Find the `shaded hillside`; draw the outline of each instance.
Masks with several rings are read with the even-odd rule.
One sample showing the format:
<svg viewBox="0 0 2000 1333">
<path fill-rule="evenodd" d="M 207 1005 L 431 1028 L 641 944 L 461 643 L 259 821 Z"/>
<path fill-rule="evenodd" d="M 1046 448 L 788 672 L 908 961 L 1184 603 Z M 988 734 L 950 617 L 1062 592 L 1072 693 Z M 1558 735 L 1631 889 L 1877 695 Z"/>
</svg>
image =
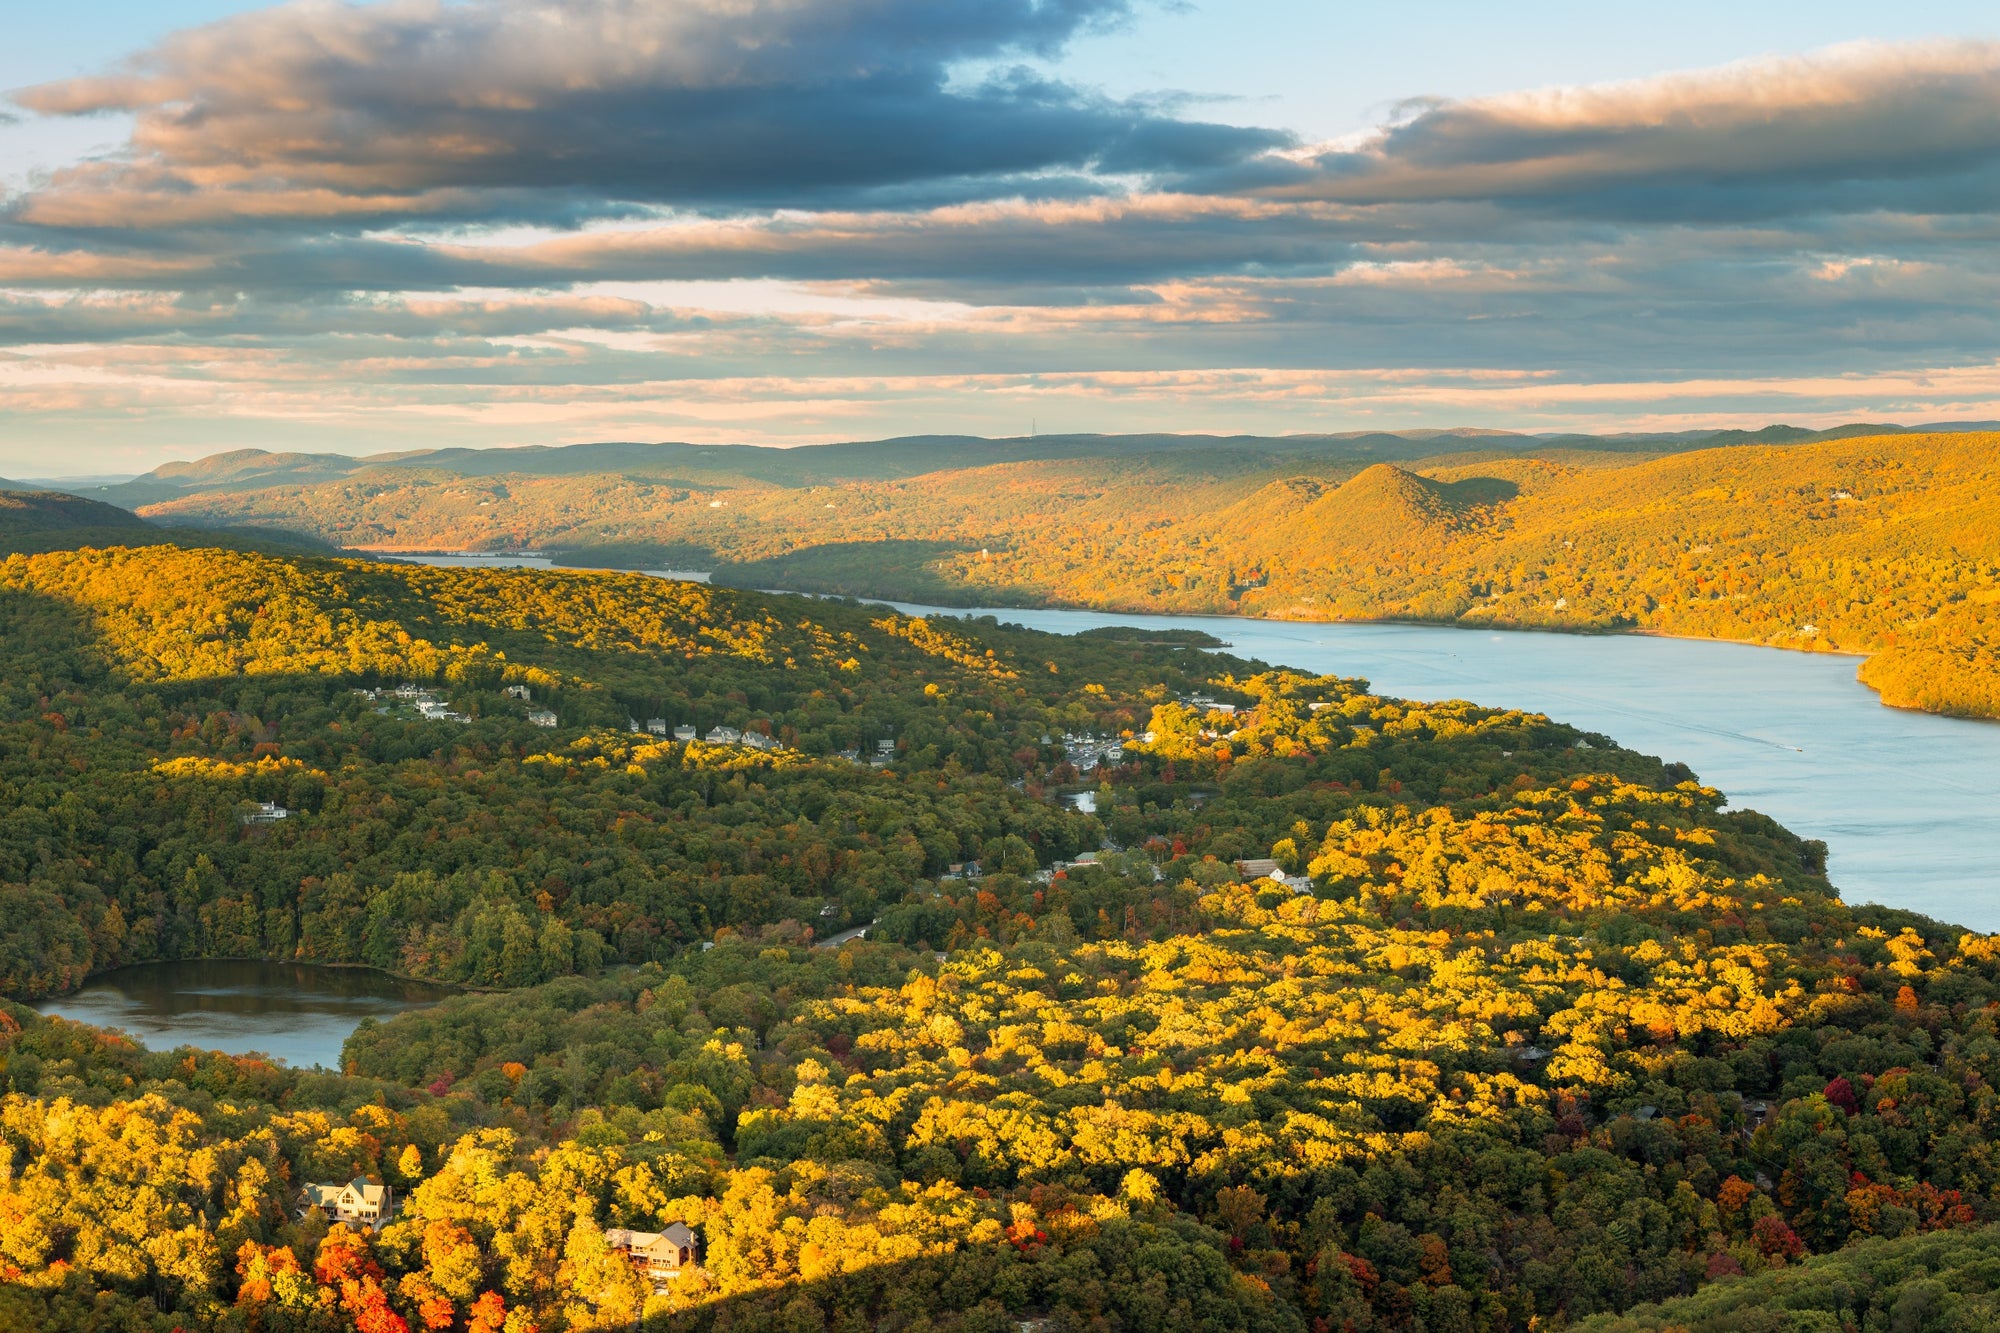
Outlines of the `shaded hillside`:
<svg viewBox="0 0 2000 1333">
<path fill-rule="evenodd" d="M 0 489 L 0 553 L 40 551 L 86 544 L 108 544 L 148 540 L 159 531 L 131 512 L 103 503 L 57 492 Z"/>
<path fill-rule="evenodd" d="M 27 554 L 92 547 L 166 545 L 219 547 L 239 550 L 299 554 L 332 553 L 333 548 L 315 539 L 275 529 L 222 529 L 161 527 L 116 506 L 62 492 L 0 490 L 0 554 Z"/>
<path fill-rule="evenodd" d="M 1586 1320 L 1574 1326 L 1576 1333 L 1831 1333 L 1849 1329 L 1907 1330 L 1911 1333 L 1980 1333 L 2000 1326 L 2000 1227 L 1872 1238 L 1834 1253 L 1816 1255 L 1752 1276 L 1736 1276 L 1715 1283 L 1695 1295 Z"/>
</svg>

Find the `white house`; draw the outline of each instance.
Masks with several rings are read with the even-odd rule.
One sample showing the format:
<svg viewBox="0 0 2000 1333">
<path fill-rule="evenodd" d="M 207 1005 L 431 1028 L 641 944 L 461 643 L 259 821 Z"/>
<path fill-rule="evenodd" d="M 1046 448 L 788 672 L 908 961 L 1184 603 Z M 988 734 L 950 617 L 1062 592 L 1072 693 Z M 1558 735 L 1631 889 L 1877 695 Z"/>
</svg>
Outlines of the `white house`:
<svg viewBox="0 0 2000 1333">
<path fill-rule="evenodd" d="M 545 728 L 555 728 L 558 724 L 558 717 L 554 712 L 546 709 L 540 709 L 529 712 L 526 719 L 533 725 Z"/>
<path fill-rule="evenodd" d="M 310 1183 L 304 1186 L 295 1202 L 296 1215 L 303 1221 L 316 1209 L 331 1221 L 378 1231 L 394 1213 L 393 1189 L 385 1184 L 375 1184 L 360 1175 L 344 1185 Z"/>
<path fill-rule="evenodd" d="M 275 823 L 288 818 L 290 812 L 287 808 L 270 801 L 260 801 L 250 810 L 241 815 L 241 822 L 247 825 Z"/>
<path fill-rule="evenodd" d="M 688 724 L 677 725 L 673 730 L 674 740 L 682 742 L 689 742 L 697 739 L 698 733 L 696 726 Z"/>
<path fill-rule="evenodd" d="M 528 702 L 531 696 L 528 686 L 520 684 L 506 686 L 503 691 L 504 696 Z"/>
<path fill-rule="evenodd" d="M 704 738 L 711 744 L 734 744 L 740 742 L 742 738 L 742 732 L 738 728 L 722 725 L 718 725 L 710 730 Z"/>
</svg>

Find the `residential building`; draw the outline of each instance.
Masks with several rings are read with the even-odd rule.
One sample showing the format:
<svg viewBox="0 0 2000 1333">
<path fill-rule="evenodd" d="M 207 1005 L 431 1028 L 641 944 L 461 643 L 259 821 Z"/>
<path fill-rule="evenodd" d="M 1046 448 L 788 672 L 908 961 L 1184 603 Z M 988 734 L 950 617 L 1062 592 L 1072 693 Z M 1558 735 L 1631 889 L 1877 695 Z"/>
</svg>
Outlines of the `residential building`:
<svg viewBox="0 0 2000 1333">
<path fill-rule="evenodd" d="M 270 801 L 260 801 L 251 809 L 241 815 L 241 822 L 246 825 L 271 824 L 288 818 L 290 812 L 287 808 Z"/>
<path fill-rule="evenodd" d="M 1266 858 L 1253 858 L 1236 861 L 1235 867 L 1239 874 L 1248 879 L 1266 878 L 1279 871 L 1278 863 L 1274 859 Z"/>
<path fill-rule="evenodd" d="M 529 686 L 520 684 L 506 686 L 502 693 L 507 697 L 527 702 L 531 696 Z"/>
<path fill-rule="evenodd" d="M 689 742 L 697 739 L 698 731 L 694 725 L 684 724 L 673 728 L 673 736 L 676 741 Z"/>
<path fill-rule="evenodd" d="M 676 1222 L 659 1233 L 640 1232 L 619 1228 L 608 1229 L 604 1239 L 613 1248 L 625 1253 L 636 1271 L 649 1280 L 656 1293 L 665 1293 L 676 1278 L 695 1265 L 695 1242 L 692 1232 L 685 1224 Z"/>
<path fill-rule="evenodd" d="M 1264 877 L 1264 881 L 1284 888 L 1296 894 L 1310 894 L 1314 888 L 1310 877 L 1286 875 L 1281 869 L 1274 868 Z"/>
<path fill-rule="evenodd" d="M 666 736 L 669 731 L 668 723 L 664 718 L 658 717 L 648 718 L 645 725 L 648 732 L 655 735 Z"/>
<path fill-rule="evenodd" d="M 731 726 L 717 725 L 707 733 L 705 740 L 712 744 L 734 744 L 742 741 L 742 733 L 740 729 Z"/>
<path fill-rule="evenodd" d="M 305 1184 L 295 1201 L 296 1216 L 302 1221 L 316 1209 L 331 1221 L 378 1231 L 392 1217 L 394 1210 L 393 1189 L 385 1184 L 374 1184 L 361 1175 L 346 1184 Z"/>
<path fill-rule="evenodd" d="M 527 716 L 527 720 L 533 725 L 545 728 L 555 728 L 560 720 L 554 712 L 546 709 L 539 709 L 530 712 Z"/>
</svg>

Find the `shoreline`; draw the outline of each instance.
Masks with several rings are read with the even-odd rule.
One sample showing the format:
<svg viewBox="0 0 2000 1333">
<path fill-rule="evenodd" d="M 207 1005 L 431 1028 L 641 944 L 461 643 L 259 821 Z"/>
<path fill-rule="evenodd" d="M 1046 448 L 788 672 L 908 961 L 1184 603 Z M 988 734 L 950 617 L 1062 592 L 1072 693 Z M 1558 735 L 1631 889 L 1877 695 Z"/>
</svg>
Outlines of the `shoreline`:
<svg viewBox="0 0 2000 1333">
<path fill-rule="evenodd" d="M 240 962 L 346 971 L 370 972 L 397 982 L 458 994 L 496 993 L 505 989 L 441 981 L 387 970 L 363 963 L 274 958 L 261 955 L 223 954 L 184 958 L 136 960 L 86 972 L 72 987 L 33 998 L 0 997 L 29 1008 L 76 995 L 91 985 L 112 974 L 137 968 L 184 964 Z"/>
</svg>

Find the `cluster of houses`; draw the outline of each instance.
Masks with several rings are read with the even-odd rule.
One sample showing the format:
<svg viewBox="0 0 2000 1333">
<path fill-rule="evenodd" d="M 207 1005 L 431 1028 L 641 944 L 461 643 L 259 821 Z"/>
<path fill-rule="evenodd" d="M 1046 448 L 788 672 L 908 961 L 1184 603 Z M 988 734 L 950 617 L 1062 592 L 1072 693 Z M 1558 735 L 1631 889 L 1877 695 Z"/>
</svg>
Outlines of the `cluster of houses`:
<svg viewBox="0 0 2000 1333">
<path fill-rule="evenodd" d="M 397 1203 L 392 1186 L 372 1182 L 362 1175 L 344 1184 L 307 1183 L 293 1202 L 295 1214 L 302 1222 L 317 1212 L 329 1222 L 378 1233 L 395 1215 Z M 621 1251 L 639 1274 L 649 1281 L 655 1293 L 666 1293 L 675 1279 L 696 1267 L 696 1241 L 687 1225 L 676 1222 L 661 1232 L 643 1232 L 620 1228 L 607 1229 L 604 1237 L 611 1248 Z"/>
<path fill-rule="evenodd" d="M 552 710 L 546 708 L 530 709 L 525 718 L 532 725 L 545 728 L 554 728 L 559 725 L 558 715 Z M 524 702 L 531 702 L 532 698 L 529 687 L 520 683 L 503 688 L 503 696 Z"/>
<path fill-rule="evenodd" d="M 1310 877 L 1287 875 L 1275 860 L 1270 858 L 1250 858 L 1235 862 L 1235 868 L 1246 881 L 1267 882 L 1275 886 L 1284 888 L 1296 894 L 1309 894 L 1314 890 Z"/>
<path fill-rule="evenodd" d="M 643 732 L 685 743 L 699 739 L 714 745 L 739 745 L 749 749 L 773 751 L 783 748 L 782 743 L 766 733 L 718 724 L 704 734 L 689 723 L 670 727 L 666 719 L 655 717 L 647 720 L 643 726 Z M 629 730 L 636 734 L 642 732 L 642 726 L 637 719 L 628 719 Z"/>
<path fill-rule="evenodd" d="M 469 716 L 452 710 L 433 691 L 407 683 L 393 688 L 369 689 L 356 689 L 356 693 L 370 702 L 384 701 L 403 704 L 414 708 L 426 720 L 466 723 L 472 721 Z M 376 710 L 387 713 L 388 708 Z"/>
<path fill-rule="evenodd" d="M 393 688 L 358 689 L 354 692 L 369 701 L 404 705 L 414 708 L 424 720 L 468 723 L 473 720 L 469 715 L 452 710 L 433 690 L 406 683 Z M 546 728 L 559 726 L 558 715 L 551 710 L 542 708 L 529 711 L 526 719 L 533 725 Z M 502 690 L 505 696 L 526 702 L 532 698 L 526 685 L 509 685 Z M 382 707 L 377 712 L 389 712 L 388 707 Z"/>
<path fill-rule="evenodd" d="M 1124 761 L 1123 741 L 1115 737 L 1102 737 L 1088 733 L 1065 733 L 1061 738 L 1065 759 L 1081 773 L 1092 772 L 1102 764 L 1116 765 Z M 1052 738 L 1043 736 L 1043 744 L 1052 744 Z"/>
</svg>

